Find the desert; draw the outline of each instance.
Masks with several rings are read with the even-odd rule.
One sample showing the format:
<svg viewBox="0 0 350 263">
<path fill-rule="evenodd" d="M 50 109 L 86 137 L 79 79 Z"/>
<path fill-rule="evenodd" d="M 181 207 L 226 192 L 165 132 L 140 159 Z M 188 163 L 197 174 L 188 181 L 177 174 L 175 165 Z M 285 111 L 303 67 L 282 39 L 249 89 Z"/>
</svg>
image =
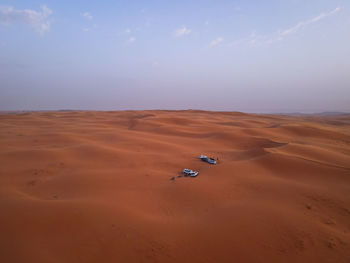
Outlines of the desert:
<svg viewBox="0 0 350 263">
<path fill-rule="evenodd" d="M 350 115 L 318 116 L 295 116 L 190 110 L 182 111 L 151 110 L 147 111 L 63 111 L 0 113 L 0 262 L 62 262 L 69 263 L 88 262 L 350 262 Z M 196 178 L 180 176 L 184 168 L 200 171 Z M 202 153 L 217 160 L 216 166 L 205 163 L 198 158 Z"/>
</svg>

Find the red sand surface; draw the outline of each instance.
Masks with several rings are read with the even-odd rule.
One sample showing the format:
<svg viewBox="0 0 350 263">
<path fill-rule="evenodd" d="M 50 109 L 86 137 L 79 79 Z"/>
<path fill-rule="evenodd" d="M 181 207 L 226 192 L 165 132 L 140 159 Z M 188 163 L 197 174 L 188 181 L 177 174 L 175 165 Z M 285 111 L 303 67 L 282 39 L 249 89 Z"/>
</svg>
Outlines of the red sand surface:
<svg viewBox="0 0 350 263">
<path fill-rule="evenodd" d="M 350 115 L 327 117 L 295 117 L 219 112 L 191 111 L 125 111 L 121 112 L 41 112 L 0 115 L 0 262 L 40 263 L 123 262 L 350 262 Z M 177 177 L 173 182 L 170 178 L 178 175 L 186 167 L 200 172 L 197 178 Z M 199 160 L 200 153 L 219 158 L 218 165 L 210 165 Z"/>
</svg>

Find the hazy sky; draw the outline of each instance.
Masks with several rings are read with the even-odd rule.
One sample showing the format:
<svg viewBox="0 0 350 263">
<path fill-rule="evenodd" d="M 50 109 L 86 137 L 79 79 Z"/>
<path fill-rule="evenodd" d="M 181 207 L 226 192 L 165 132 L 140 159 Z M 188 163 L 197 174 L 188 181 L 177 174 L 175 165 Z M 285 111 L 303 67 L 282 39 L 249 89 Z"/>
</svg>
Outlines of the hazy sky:
<svg viewBox="0 0 350 263">
<path fill-rule="evenodd" d="M 326 111 L 350 111 L 350 0 L 271 0 L 211 1 L 207 0 L 189 1 L 115 1 L 109 0 L 93 1 L 79 0 L 75 1 L 55 0 L 0 0 L 0 110 L 91 109 L 99 110 L 142 109 L 190 109 L 235 110 L 251 112 Z"/>
</svg>

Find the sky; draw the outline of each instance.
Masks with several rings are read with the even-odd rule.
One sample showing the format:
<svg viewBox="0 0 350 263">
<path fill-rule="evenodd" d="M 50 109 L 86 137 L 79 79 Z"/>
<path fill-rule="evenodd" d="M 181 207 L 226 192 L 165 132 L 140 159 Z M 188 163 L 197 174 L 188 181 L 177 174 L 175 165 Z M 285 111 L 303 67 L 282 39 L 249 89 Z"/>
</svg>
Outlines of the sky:
<svg viewBox="0 0 350 263">
<path fill-rule="evenodd" d="M 193 109 L 254 112 L 261 113 L 344 111 L 350 112 L 350 0 L 235 0 L 231 1 L 209 0 L 149 1 L 23 0 L 0 0 L 0 110 L 56 110 L 60 109 L 93 110 Z"/>
</svg>

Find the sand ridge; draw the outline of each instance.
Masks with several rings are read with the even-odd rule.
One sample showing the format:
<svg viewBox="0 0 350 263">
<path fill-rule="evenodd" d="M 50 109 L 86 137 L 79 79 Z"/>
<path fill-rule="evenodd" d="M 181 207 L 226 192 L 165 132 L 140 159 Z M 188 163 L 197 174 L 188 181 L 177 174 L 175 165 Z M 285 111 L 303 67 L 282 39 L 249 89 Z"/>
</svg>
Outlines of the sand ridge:
<svg viewBox="0 0 350 263">
<path fill-rule="evenodd" d="M 350 116 L 291 116 L 248 114 L 232 112 L 191 111 L 133 111 L 105 112 L 83 111 L 57 112 L 32 112 L 13 114 L 0 114 L 0 262 L 256 262 L 350 262 Z M 197 178 L 177 177 L 185 167 L 201 172 Z M 220 159 L 215 167 L 197 159 L 200 153 Z"/>
</svg>

